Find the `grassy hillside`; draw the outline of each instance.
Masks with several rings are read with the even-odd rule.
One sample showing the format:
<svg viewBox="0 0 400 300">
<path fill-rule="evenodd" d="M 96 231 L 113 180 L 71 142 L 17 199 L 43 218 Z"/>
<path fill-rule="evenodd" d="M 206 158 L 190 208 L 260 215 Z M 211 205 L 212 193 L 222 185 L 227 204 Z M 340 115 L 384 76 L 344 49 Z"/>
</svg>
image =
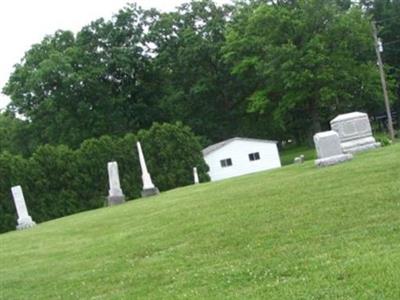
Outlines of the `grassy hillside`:
<svg viewBox="0 0 400 300">
<path fill-rule="evenodd" d="M 328 168 L 316 169 L 311 162 L 215 183 L 210 183 L 173 190 L 155 198 L 133 201 L 117 207 L 101 209 L 79 214 L 42 224 L 30 230 L 0 235 L 0 299 L 7 299 L 197 299 L 254 298 L 267 299 L 400 299 L 400 146 L 397 145 L 358 155 L 354 161 Z"/>
</svg>

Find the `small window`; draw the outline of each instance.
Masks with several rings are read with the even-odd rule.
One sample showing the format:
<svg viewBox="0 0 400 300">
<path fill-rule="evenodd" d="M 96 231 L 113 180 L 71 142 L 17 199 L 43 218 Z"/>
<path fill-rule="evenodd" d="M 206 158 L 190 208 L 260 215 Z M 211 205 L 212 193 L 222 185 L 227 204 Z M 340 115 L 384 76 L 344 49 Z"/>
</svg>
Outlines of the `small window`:
<svg viewBox="0 0 400 300">
<path fill-rule="evenodd" d="M 220 161 L 221 165 L 221 167 L 227 167 L 232 166 L 232 162 L 231 158 L 227 158 L 229 159 L 224 159 Z"/>
<path fill-rule="evenodd" d="M 249 156 L 249 160 L 252 161 L 259 160 L 260 158 L 259 152 L 255 152 L 257 153 L 250 153 Z"/>
</svg>

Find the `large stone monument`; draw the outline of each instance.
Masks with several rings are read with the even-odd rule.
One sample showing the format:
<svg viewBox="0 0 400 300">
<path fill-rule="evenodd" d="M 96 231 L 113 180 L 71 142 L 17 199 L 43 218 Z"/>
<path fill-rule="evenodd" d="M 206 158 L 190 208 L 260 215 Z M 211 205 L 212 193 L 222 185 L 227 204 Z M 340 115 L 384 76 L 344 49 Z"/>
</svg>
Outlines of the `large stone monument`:
<svg viewBox="0 0 400 300">
<path fill-rule="evenodd" d="M 353 153 L 366 150 L 375 148 L 380 147 L 380 143 L 377 143 L 375 139 L 372 135 L 372 132 L 368 116 L 366 113 L 356 112 L 344 114 L 339 115 L 330 122 L 331 128 L 332 130 L 336 131 L 339 135 L 340 140 L 342 149 L 344 153 Z"/>
<path fill-rule="evenodd" d="M 32 219 L 28 212 L 23 194 L 21 186 L 15 186 L 11 188 L 11 189 L 14 201 L 18 216 L 17 220 L 18 224 L 16 227 L 17 231 L 18 230 L 26 229 L 32 227 L 36 224 Z"/>
<path fill-rule="evenodd" d="M 353 158 L 353 154 L 344 154 L 341 148 L 339 136 L 335 131 L 324 131 L 326 132 L 321 132 L 314 135 L 314 141 L 316 148 L 318 159 L 314 161 L 316 166 L 327 166 L 332 165 L 343 162 L 349 160 Z"/>
<path fill-rule="evenodd" d="M 197 167 L 194 167 L 193 170 L 194 184 L 199 184 L 199 179 L 198 174 Z"/>
<path fill-rule="evenodd" d="M 144 156 L 142 150 L 140 142 L 137 142 L 137 147 L 139 158 L 139 160 L 142 172 L 143 189 L 141 193 L 142 197 L 147 197 L 159 194 L 159 191 L 157 187 L 155 187 L 151 179 L 151 177 L 147 169 L 147 168 Z"/>
<path fill-rule="evenodd" d="M 107 168 L 108 166 L 109 186 L 109 196 L 107 197 L 108 201 L 108 205 L 111 206 L 121 204 L 125 202 L 125 197 L 121 189 L 117 162 L 113 161 L 112 162 L 108 162 Z"/>
</svg>

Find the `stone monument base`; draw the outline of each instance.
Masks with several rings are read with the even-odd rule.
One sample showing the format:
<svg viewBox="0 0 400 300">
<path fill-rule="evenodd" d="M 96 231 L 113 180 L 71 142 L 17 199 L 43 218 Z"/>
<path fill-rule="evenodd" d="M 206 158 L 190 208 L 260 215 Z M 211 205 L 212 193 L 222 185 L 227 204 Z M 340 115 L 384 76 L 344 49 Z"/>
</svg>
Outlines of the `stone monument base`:
<svg viewBox="0 0 400 300">
<path fill-rule="evenodd" d="M 319 167 L 321 167 L 333 165 L 344 162 L 353 158 L 353 155 L 351 154 L 339 154 L 341 155 L 330 156 L 332 157 L 323 158 L 315 160 L 315 165 Z"/>
<path fill-rule="evenodd" d="M 143 197 L 148 197 L 152 196 L 157 195 L 160 193 L 157 187 L 153 187 L 155 188 L 144 189 L 142 190 L 141 195 Z"/>
<path fill-rule="evenodd" d="M 107 198 L 108 202 L 108 206 L 112 206 L 121 204 L 125 202 L 125 196 L 123 195 L 119 196 L 108 196 Z"/>
<path fill-rule="evenodd" d="M 377 148 L 381 146 L 381 144 L 375 141 L 376 140 L 372 137 L 367 137 L 369 138 L 365 138 L 346 142 L 341 143 L 341 146 L 344 153 L 354 153 L 368 150 Z"/>
<path fill-rule="evenodd" d="M 30 222 L 23 222 L 19 223 L 16 227 L 17 230 L 22 230 L 30 228 L 35 226 L 37 224 L 33 221 L 28 221 Z"/>
</svg>

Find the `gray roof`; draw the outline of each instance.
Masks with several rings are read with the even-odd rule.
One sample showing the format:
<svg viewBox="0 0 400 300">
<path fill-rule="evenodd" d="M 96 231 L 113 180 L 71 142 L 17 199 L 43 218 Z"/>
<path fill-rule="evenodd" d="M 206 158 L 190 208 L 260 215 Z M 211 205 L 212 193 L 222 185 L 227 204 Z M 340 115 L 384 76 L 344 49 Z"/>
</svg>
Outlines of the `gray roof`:
<svg viewBox="0 0 400 300">
<path fill-rule="evenodd" d="M 235 137 L 230 139 L 211 145 L 207 147 L 202 150 L 203 155 L 207 155 L 217 150 L 234 141 L 240 141 L 257 142 L 273 144 L 276 144 L 277 142 L 278 141 L 269 140 L 255 139 L 249 138 Z"/>
</svg>

